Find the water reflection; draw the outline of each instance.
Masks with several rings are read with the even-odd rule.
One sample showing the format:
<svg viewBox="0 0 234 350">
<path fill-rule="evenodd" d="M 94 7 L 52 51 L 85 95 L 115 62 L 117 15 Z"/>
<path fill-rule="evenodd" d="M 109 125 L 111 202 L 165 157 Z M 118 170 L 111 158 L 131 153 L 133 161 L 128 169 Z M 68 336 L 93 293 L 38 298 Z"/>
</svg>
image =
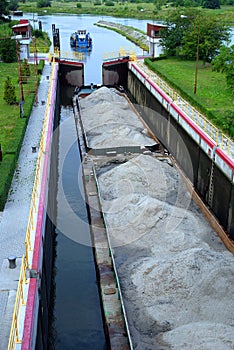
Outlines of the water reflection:
<svg viewBox="0 0 234 350">
<path fill-rule="evenodd" d="M 68 349 L 71 350 L 92 350 L 96 349 L 105 350 L 109 349 L 106 341 L 102 319 L 99 293 L 88 221 L 82 178 L 80 179 L 78 175 L 80 173 L 81 161 L 77 141 L 71 143 L 65 154 L 64 150 L 66 145 L 71 139 L 76 140 L 76 135 L 72 108 L 68 105 L 72 98 L 66 98 L 61 90 L 63 98 L 59 101 L 67 105 L 61 105 L 60 119 L 58 176 L 57 211 L 56 244 L 55 275 L 55 282 L 54 287 L 55 291 L 54 308 L 53 315 L 50 321 L 50 328 L 49 349 L 62 350 Z M 65 192 L 66 201 L 60 199 Z M 74 123 L 67 123 L 67 119 L 72 119 Z M 80 219 L 79 223 L 76 219 L 79 214 Z M 77 239 L 78 236 L 83 236 L 83 239 Z M 66 203 L 69 203 L 69 211 L 67 208 Z M 78 243 L 85 240 L 86 244 Z M 74 212 L 77 215 L 70 215 Z"/>
</svg>

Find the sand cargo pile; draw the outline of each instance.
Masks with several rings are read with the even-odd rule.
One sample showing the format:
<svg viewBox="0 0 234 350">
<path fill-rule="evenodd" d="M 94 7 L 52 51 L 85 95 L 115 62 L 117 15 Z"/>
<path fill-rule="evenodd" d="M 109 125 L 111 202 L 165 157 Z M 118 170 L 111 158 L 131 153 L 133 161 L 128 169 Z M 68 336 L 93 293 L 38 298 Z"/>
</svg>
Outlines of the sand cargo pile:
<svg viewBox="0 0 234 350">
<path fill-rule="evenodd" d="M 85 98 L 79 100 L 80 108 L 80 114 L 84 132 L 86 137 L 88 147 L 94 149 L 100 149 L 118 147 L 135 147 L 138 149 L 155 144 L 155 140 L 152 139 L 148 133 L 142 122 L 137 115 L 132 104 L 131 105 L 123 94 L 121 94 L 114 88 L 101 87 Z"/>
</svg>

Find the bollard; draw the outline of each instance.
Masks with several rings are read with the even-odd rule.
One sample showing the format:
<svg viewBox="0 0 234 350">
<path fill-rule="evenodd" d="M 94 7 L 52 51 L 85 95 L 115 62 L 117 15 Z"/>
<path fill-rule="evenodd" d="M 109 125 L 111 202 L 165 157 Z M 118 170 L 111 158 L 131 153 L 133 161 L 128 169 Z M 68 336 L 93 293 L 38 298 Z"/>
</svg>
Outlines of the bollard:
<svg viewBox="0 0 234 350">
<path fill-rule="evenodd" d="M 14 256 L 9 256 L 8 258 L 9 264 L 9 268 L 12 269 L 16 268 L 16 257 Z"/>
</svg>

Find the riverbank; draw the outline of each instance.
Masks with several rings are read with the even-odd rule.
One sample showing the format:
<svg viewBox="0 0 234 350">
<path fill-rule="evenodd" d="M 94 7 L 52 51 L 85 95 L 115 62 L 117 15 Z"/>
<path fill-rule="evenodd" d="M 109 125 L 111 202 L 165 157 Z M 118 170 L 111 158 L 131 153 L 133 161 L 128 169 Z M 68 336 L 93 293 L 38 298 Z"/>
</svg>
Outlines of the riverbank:
<svg viewBox="0 0 234 350">
<path fill-rule="evenodd" d="M 51 7 L 38 8 L 36 2 L 30 2 L 20 3 L 19 10 L 21 10 L 25 13 L 37 13 L 40 15 L 61 13 L 72 14 L 88 14 L 100 16 L 110 16 L 126 18 L 149 19 L 152 21 L 163 21 L 167 18 L 169 11 L 173 11 L 179 9 L 170 5 L 162 6 L 156 6 L 153 2 L 149 3 L 150 2 L 133 3 L 111 2 L 111 6 L 104 3 L 94 2 L 89 1 L 80 3 L 80 7 L 77 7 L 77 3 L 69 1 L 65 2 L 51 1 Z M 209 17 L 213 16 L 229 25 L 234 25 L 234 6 L 221 6 L 221 8 L 216 10 L 208 9 L 202 9 Z"/>
</svg>

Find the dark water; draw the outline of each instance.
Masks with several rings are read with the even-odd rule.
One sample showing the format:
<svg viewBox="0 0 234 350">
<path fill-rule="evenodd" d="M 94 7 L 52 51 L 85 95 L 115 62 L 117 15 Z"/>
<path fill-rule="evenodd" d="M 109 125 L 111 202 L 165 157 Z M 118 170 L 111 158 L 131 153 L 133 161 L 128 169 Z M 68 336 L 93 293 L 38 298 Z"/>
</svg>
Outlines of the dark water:
<svg viewBox="0 0 234 350">
<path fill-rule="evenodd" d="M 81 171 L 81 161 L 76 136 L 73 114 L 71 107 L 67 106 L 61 106 L 60 138 L 59 139 L 58 190 L 57 197 L 58 201 L 57 216 L 56 241 L 55 278 L 54 319 L 52 323 L 53 335 L 49 341 L 49 349 L 64 350 L 99 350 L 108 349 L 106 342 L 103 326 L 101 308 L 92 247 L 88 222 Z"/>
</svg>

